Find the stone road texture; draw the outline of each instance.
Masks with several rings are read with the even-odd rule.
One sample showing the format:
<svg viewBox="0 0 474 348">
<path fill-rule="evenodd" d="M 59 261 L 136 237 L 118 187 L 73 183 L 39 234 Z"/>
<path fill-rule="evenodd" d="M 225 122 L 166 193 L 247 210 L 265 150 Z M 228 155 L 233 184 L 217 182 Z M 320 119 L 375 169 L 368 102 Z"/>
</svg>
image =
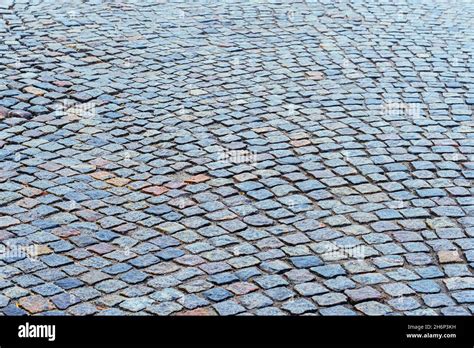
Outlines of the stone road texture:
<svg viewBox="0 0 474 348">
<path fill-rule="evenodd" d="M 2 1 L 0 27 L 0 252 L 0 313 L 7 315 L 240 315 L 472 315 L 474 311 L 474 144 L 473 119 L 474 89 L 474 1 L 324 1 L 275 3 L 263 1 L 202 2 L 112 1 Z"/>
</svg>

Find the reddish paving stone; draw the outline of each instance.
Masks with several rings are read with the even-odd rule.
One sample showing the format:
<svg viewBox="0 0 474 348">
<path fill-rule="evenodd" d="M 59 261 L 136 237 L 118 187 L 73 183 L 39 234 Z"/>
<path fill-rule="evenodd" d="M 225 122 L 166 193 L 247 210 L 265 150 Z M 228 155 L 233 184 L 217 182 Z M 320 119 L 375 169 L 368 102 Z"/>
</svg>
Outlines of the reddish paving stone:
<svg viewBox="0 0 474 348">
<path fill-rule="evenodd" d="M 43 192 L 42 190 L 34 188 L 30 187 L 32 188 L 28 188 L 27 192 L 24 192 L 27 190 L 23 190 L 25 196 L 30 197 L 35 197 L 40 196 Z"/>
<path fill-rule="evenodd" d="M 59 237 L 66 238 L 82 234 L 78 230 L 70 227 L 59 227 L 61 228 L 57 228 L 52 231 L 53 233 L 54 234 Z"/>
<path fill-rule="evenodd" d="M 181 197 L 177 197 L 179 198 L 171 199 L 172 200 L 168 201 L 168 205 L 179 208 L 179 209 L 183 209 L 196 205 L 196 204 L 192 199 Z"/>
<path fill-rule="evenodd" d="M 439 261 L 441 264 L 452 263 L 456 263 L 463 262 L 463 260 L 458 251 L 454 250 L 451 250 L 447 251 L 439 251 L 438 253 L 438 257 Z"/>
<path fill-rule="evenodd" d="M 307 79 L 316 80 L 323 80 L 324 78 L 324 74 L 322 72 L 316 71 L 312 71 L 310 72 L 306 72 L 306 77 Z"/>
<path fill-rule="evenodd" d="M 290 144 L 294 147 L 300 147 L 308 145 L 312 144 L 311 143 L 311 141 L 304 139 L 306 140 L 295 140 L 290 142 Z"/>
<path fill-rule="evenodd" d="M 8 116 L 9 110 L 5 108 L 0 106 L 0 119 L 6 118 Z"/>
<path fill-rule="evenodd" d="M 45 163 L 37 166 L 40 168 L 48 171 L 55 172 L 63 168 L 63 166 L 52 162 L 47 162 Z"/>
<path fill-rule="evenodd" d="M 16 117 L 25 119 L 29 119 L 28 120 L 33 118 L 33 116 L 30 112 L 22 110 L 13 110 L 9 112 L 9 116 L 12 117 Z"/>
<path fill-rule="evenodd" d="M 96 179 L 101 180 L 106 180 L 111 178 L 114 177 L 114 174 L 106 171 L 99 171 L 91 174 L 89 175 Z"/>
<path fill-rule="evenodd" d="M 15 225 L 20 223 L 20 220 L 17 219 L 9 216 L 2 216 L 4 217 L 0 217 L 0 228 L 4 228 Z"/>
<path fill-rule="evenodd" d="M 34 255 L 29 255 L 32 256 L 39 256 L 49 254 L 53 252 L 54 251 L 47 246 L 48 245 L 37 245 L 35 249 L 34 250 Z"/>
<path fill-rule="evenodd" d="M 54 81 L 53 84 L 59 87 L 69 87 L 73 86 L 73 83 L 72 83 L 68 81 Z"/>
<path fill-rule="evenodd" d="M 164 186 L 170 189 L 178 189 L 183 187 L 186 186 L 186 183 L 181 181 L 171 181 L 167 183 Z"/>
<path fill-rule="evenodd" d="M 106 167 L 104 166 L 110 165 L 111 162 L 105 159 L 101 158 L 97 158 L 95 159 L 94 159 L 89 162 L 90 164 L 99 168 Z"/>
<path fill-rule="evenodd" d="M 8 232 L 3 230 L 0 230 L 0 241 L 1 241 L 14 237 L 14 234 Z"/>
<path fill-rule="evenodd" d="M 83 210 L 76 212 L 76 215 L 88 222 L 94 222 L 98 220 L 103 217 L 103 215 L 99 213 L 92 210 L 86 209 L 84 210 Z"/>
<path fill-rule="evenodd" d="M 223 35 L 216 30 L 207 32 L 207 42 L 232 49 L 232 62 L 217 56 L 215 64 L 203 64 L 200 55 L 179 59 L 191 46 L 193 31 L 160 48 L 175 53 L 160 59 L 169 71 L 178 73 L 178 81 L 148 80 L 156 76 L 156 54 L 145 36 L 128 37 L 137 44 L 131 52 L 122 52 L 123 43 L 106 37 L 94 46 L 98 52 L 88 53 L 79 31 L 67 31 L 68 23 L 56 26 L 55 35 L 23 35 L 33 28 L 25 21 L 14 46 L 28 56 L 30 36 L 41 45 L 67 34 L 71 52 L 48 52 L 44 70 L 68 70 L 72 58 L 82 69 L 50 80 L 36 73 L 36 60 L 22 60 L 3 73 L 12 84 L 0 84 L 0 157 L 8 163 L 0 169 L 0 243 L 19 240 L 36 245 L 40 261 L 15 260 L 5 271 L 16 285 L 0 291 L 0 316 L 11 300 L 34 294 L 24 290 L 35 286 L 34 297 L 20 300 L 32 311 L 41 313 L 52 305 L 76 315 L 95 314 L 98 309 L 116 308 L 107 314 L 142 311 L 160 315 L 233 315 L 245 312 L 259 315 L 316 313 L 316 308 L 309 298 L 325 309 L 318 314 L 390 314 L 432 314 L 467 313 L 472 293 L 466 290 L 473 288 L 469 265 L 473 261 L 470 205 L 472 169 L 469 165 L 473 97 L 458 89 L 472 89 L 471 77 L 462 79 L 463 69 L 447 48 L 446 63 L 430 69 L 431 46 L 414 53 L 410 43 L 370 25 L 360 31 L 356 22 L 338 21 L 340 6 L 317 0 L 318 10 L 329 13 L 328 23 L 333 30 L 326 35 L 304 18 L 297 18 L 306 33 L 294 33 L 292 19 L 272 16 L 278 6 L 259 4 L 255 10 L 264 15 L 256 20 L 241 18 L 242 28 L 259 32 L 258 41 L 275 32 L 284 34 L 265 57 L 255 55 L 244 34 Z M 474 36 L 469 24 L 474 7 L 452 3 L 433 6 L 412 1 L 398 10 L 419 13 L 419 19 L 402 24 L 410 33 L 424 27 L 423 37 L 442 51 L 452 36 L 449 24 L 463 31 L 470 40 Z M 94 23 L 105 11 L 120 14 L 119 27 L 135 26 L 138 17 L 155 15 L 160 6 L 139 6 L 126 13 L 100 0 L 77 5 Z M 361 41 L 380 34 L 397 44 L 389 55 L 382 46 L 365 56 L 363 47 L 354 47 L 365 59 L 351 59 L 337 43 L 349 40 Z M 384 96 L 363 78 L 374 78 L 387 64 L 395 75 L 410 76 L 411 93 L 387 81 L 385 88 L 394 92 Z M 47 24 L 50 19 L 61 19 L 64 13 L 40 0 L 25 7 L 12 1 L 11 12 L 41 13 Z M 239 86 L 210 99 L 209 76 L 223 77 L 230 62 L 233 82 Z M 326 256 L 334 241 L 340 249 L 358 247 L 363 239 L 369 261 Z M 316 281 L 309 269 L 312 252 L 323 256 L 329 268 Z M 111 84 L 106 64 L 124 62 L 128 73 Z M 354 7 L 362 16 L 390 20 L 379 6 Z M 443 80 L 435 89 L 440 96 L 419 98 L 419 89 L 434 80 Z M 444 309 L 420 299 L 420 294 L 402 298 L 414 293 L 439 292 Z M 451 9 L 458 15 L 446 20 L 425 16 L 435 9 Z M 75 105 L 61 116 L 51 111 L 69 96 Z M 181 19 L 166 18 L 163 35 L 173 35 Z M 224 145 L 233 159 L 224 163 L 213 158 Z M 211 287 L 209 302 L 183 292 L 200 292 Z M 419 116 L 428 117 L 430 128 L 417 133 Z M 319 296 L 321 284 L 328 285 L 334 292 Z M 295 11 L 313 12 L 306 4 L 295 4 Z M 448 117 L 450 134 L 438 134 Z M 436 278 L 444 271 L 448 277 L 443 287 Z M 97 105 L 97 117 L 90 117 L 90 105 Z M 425 219 L 427 208 L 440 218 Z M 174 94 L 186 102 L 176 108 Z M 403 64 L 396 64 L 399 49 L 403 54 Z M 190 76 L 193 83 L 184 85 L 181 77 Z M 354 215 L 357 224 L 347 224 L 348 215 Z M 266 62 L 276 57 L 282 68 Z M 243 297 L 230 300 L 228 290 Z M 307 38 L 326 36 L 320 43 Z M 437 259 L 433 262 L 429 252 L 434 248 Z M 69 290 L 57 295 L 58 285 Z M 457 251 L 441 251 L 455 244 Z M 303 47 L 302 52 L 291 50 L 295 45 Z M 130 284 L 123 290 L 120 278 Z M 123 151 L 133 151 L 130 161 Z M 99 271 L 110 266 L 110 275 Z M 379 56 L 384 57 L 382 66 L 377 66 Z M 288 257 L 299 261 L 287 265 Z M 454 296 L 458 303 L 446 301 Z"/>
<path fill-rule="evenodd" d="M 271 132 L 277 130 L 273 127 L 272 127 L 266 126 L 268 127 L 264 127 L 254 128 L 253 131 L 257 133 L 264 133 Z"/>
</svg>

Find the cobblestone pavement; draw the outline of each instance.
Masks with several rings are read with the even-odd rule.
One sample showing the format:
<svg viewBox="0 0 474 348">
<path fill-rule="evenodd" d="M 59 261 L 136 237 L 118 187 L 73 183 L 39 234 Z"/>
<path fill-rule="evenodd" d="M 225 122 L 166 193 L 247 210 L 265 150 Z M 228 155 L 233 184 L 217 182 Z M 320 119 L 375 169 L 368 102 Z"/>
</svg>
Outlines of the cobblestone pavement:
<svg viewBox="0 0 474 348">
<path fill-rule="evenodd" d="M 474 160 L 473 110 L 474 98 L 474 1 L 441 1 L 322 1 L 273 4 L 267 1 L 178 3 L 150 1 L 2 1 L 0 7 L 0 243 L 0 313 L 7 315 L 35 314 L 108 315 L 129 314 L 176 315 L 186 314 L 327 315 L 471 315 L 474 311 Z"/>
</svg>

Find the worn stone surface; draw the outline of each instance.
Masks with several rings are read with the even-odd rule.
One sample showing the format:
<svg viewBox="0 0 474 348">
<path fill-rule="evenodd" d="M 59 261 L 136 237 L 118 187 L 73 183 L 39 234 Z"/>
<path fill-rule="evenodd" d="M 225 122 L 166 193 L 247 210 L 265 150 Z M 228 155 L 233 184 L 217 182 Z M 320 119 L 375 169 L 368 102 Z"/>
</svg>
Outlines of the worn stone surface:
<svg viewBox="0 0 474 348">
<path fill-rule="evenodd" d="M 429 315 L 472 314 L 474 283 L 474 160 L 473 104 L 474 3 L 468 1 L 436 2 L 324 1 L 278 3 L 246 1 L 221 2 L 91 1 L 70 0 L 67 7 L 55 0 L 11 1 L 0 9 L 0 243 L 8 248 L 0 256 L 0 314 L 151 315 Z"/>
</svg>

